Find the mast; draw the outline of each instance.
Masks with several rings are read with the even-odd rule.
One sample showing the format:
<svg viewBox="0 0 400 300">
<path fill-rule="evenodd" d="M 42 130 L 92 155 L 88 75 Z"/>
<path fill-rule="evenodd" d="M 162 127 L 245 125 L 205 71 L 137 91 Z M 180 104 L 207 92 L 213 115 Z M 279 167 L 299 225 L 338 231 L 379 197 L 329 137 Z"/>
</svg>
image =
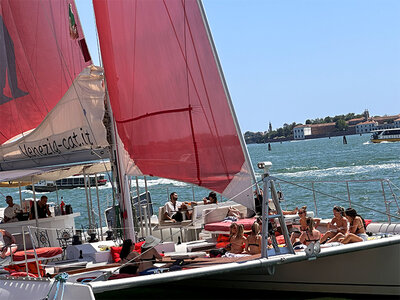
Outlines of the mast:
<svg viewBox="0 0 400 300">
<path fill-rule="evenodd" d="M 123 227 L 124 237 L 133 241 L 136 239 L 135 234 L 133 219 L 132 204 L 130 194 L 130 190 L 127 179 L 125 168 L 122 164 L 122 160 L 120 154 L 116 130 L 110 101 L 108 92 L 107 91 L 107 86 L 106 79 L 104 79 L 105 83 L 106 93 L 106 102 L 108 113 L 110 120 L 108 124 L 108 128 L 111 132 L 111 147 L 110 160 L 114 168 L 112 173 L 113 177 L 117 179 L 117 196 L 121 211 L 122 211 Z"/>
<path fill-rule="evenodd" d="M 251 162 L 249 154 L 242 134 L 240 128 L 236 114 L 233 105 L 224 75 L 218 55 L 212 36 L 212 35 L 207 19 L 203 5 L 201 0 L 197 0 L 197 1 L 206 30 L 211 47 L 219 73 L 226 96 L 233 120 L 243 152 L 246 161 L 250 168 L 250 172 L 254 183 L 255 183 L 257 187 L 257 183 L 253 166 Z"/>
</svg>

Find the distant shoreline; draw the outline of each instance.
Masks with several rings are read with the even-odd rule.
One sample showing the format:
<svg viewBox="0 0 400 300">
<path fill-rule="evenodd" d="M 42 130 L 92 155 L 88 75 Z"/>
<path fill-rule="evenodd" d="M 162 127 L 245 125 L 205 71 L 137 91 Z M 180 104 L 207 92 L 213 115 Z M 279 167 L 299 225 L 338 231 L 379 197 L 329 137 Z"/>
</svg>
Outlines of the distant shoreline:
<svg viewBox="0 0 400 300">
<path fill-rule="evenodd" d="M 293 141 L 312 140 L 312 139 L 327 138 L 341 136 L 359 135 L 370 134 L 369 132 L 364 133 L 362 134 L 351 132 L 338 132 L 336 133 L 332 133 L 328 135 L 327 134 L 315 135 L 307 136 L 303 139 L 295 139 L 292 137 L 279 138 L 267 140 L 259 143 L 255 142 L 248 143 L 246 140 L 246 145 L 255 144 L 264 144 L 280 142 Z"/>
</svg>

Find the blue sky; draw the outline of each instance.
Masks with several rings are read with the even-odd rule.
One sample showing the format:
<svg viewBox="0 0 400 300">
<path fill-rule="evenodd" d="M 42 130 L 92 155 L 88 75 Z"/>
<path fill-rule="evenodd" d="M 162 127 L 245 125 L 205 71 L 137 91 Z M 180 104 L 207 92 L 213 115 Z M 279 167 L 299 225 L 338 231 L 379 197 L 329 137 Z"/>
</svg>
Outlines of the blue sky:
<svg viewBox="0 0 400 300">
<path fill-rule="evenodd" d="M 202 0 L 242 131 L 266 131 L 270 120 L 274 129 L 280 127 L 285 123 L 304 123 L 306 119 L 345 114 L 349 112 L 361 113 L 367 108 L 371 115 L 400 114 L 400 0 Z M 94 28 L 94 15 L 90 0 L 76 0 L 81 21 L 94 62 L 98 64 L 96 35 Z"/>
</svg>

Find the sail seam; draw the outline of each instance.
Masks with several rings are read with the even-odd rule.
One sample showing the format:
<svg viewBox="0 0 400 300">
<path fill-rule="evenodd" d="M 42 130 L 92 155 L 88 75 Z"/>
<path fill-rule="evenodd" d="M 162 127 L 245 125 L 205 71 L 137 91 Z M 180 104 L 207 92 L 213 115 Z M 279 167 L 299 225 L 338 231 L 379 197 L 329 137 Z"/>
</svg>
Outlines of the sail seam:
<svg viewBox="0 0 400 300">
<path fill-rule="evenodd" d="M 227 167 L 226 161 L 224 157 L 221 143 L 215 140 L 214 133 L 215 131 L 218 138 L 219 136 L 218 130 L 216 128 L 215 119 L 211 111 L 212 118 L 214 126 L 211 126 L 206 113 L 200 97 L 199 92 L 193 79 L 193 76 L 188 66 L 187 60 L 183 52 L 182 46 L 179 42 L 175 26 L 174 25 L 166 3 L 164 0 L 164 5 L 170 21 L 172 27 L 174 31 L 175 36 L 186 65 L 186 69 L 189 75 L 200 104 L 202 110 L 206 120 L 208 128 L 210 129 L 210 132 L 214 138 L 214 142 L 215 142 L 218 150 L 217 152 L 224 167 L 226 175 L 228 182 L 231 180 L 228 172 Z M 185 23 L 187 24 L 192 43 L 197 61 L 197 63 L 202 80 L 204 89 L 209 107 L 211 107 L 209 96 L 205 83 L 204 79 L 204 75 L 200 66 L 198 54 L 196 50 L 196 46 L 193 41 L 193 36 L 190 27 L 189 23 L 185 15 Z"/>
<path fill-rule="evenodd" d="M 175 109 L 160 111 L 151 113 L 147 113 L 143 115 L 136 117 L 124 120 L 116 120 L 117 123 L 121 124 L 129 122 L 131 122 L 146 118 L 158 115 L 173 113 L 180 112 L 192 111 L 194 109 L 190 106 L 190 104 L 188 108 Z"/>
</svg>

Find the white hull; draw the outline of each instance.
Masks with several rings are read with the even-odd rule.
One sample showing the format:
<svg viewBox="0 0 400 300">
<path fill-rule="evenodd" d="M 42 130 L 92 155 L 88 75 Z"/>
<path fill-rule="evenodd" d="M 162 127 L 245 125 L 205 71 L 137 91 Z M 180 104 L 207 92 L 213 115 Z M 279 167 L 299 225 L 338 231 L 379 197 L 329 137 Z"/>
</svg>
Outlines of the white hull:
<svg viewBox="0 0 400 300">
<path fill-rule="evenodd" d="M 261 290 L 292 291 L 333 293 L 366 294 L 400 295 L 400 236 L 390 238 L 323 249 L 317 258 L 308 259 L 304 252 L 293 255 L 287 255 L 275 256 L 268 259 L 259 259 L 237 263 L 232 263 L 182 271 L 170 272 L 155 275 L 143 276 L 105 282 L 89 283 L 95 293 L 112 292 L 124 289 L 132 289 L 143 286 L 167 283 L 175 283 L 179 285 L 199 287 L 219 287 Z M 275 268 L 273 276 L 267 273 Z M 177 282 L 179 280 L 184 280 L 184 283 Z"/>
<path fill-rule="evenodd" d="M 311 261 L 303 261 L 286 264 L 277 265 L 273 275 L 268 275 L 266 269 L 261 268 L 236 272 L 228 275 L 218 276 L 213 276 L 196 280 L 196 284 L 208 286 L 222 287 L 226 288 L 236 286 L 234 288 L 284 291 L 316 292 L 329 293 L 369 294 L 392 295 L 400 295 L 400 243 L 388 246 L 364 250 L 321 257 Z"/>
<path fill-rule="evenodd" d="M 53 280 L 43 279 L 30 280 L 30 279 L 19 278 L 17 279 L 0 279 L 0 299 L 5 300 L 41 299 L 45 299 L 49 292 L 53 283 Z M 60 287 L 56 298 L 57 300 L 66 299 L 93 300 L 95 299 L 92 290 L 87 286 L 80 284 L 66 283 L 63 298 L 61 287 Z M 56 292 L 56 287 L 53 287 L 49 299 L 53 299 Z"/>
</svg>

